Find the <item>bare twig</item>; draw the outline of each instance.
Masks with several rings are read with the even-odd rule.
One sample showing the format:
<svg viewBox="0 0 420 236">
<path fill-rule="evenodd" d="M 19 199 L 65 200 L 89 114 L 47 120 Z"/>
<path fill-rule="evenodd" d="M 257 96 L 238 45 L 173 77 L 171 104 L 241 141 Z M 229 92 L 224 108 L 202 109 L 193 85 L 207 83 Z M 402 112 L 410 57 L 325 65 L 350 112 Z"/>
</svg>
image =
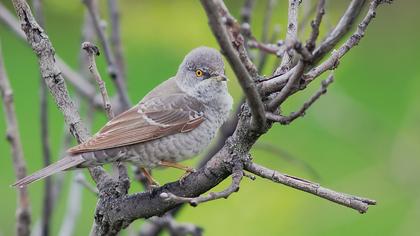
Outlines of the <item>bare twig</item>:
<svg viewBox="0 0 420 236">
<path fill-rule="evenodd" d="M 111 40 L 112 46 L 115 56 L 116 63 L 118 67 L 123 79 L 126 79 L 125 72 L 126 74 L 123 52 L 122 42 L 121 38 L 120 19 L 120 11 L 119 9 L 117 0 L 108 0 L 108 8 L 110 17 L 111 27 Z"/>
<path fill-rule="evenodd" d="M 118 65 L 116 64 L 116 60 L 114 55 L 111 49 L 111 46 L 106 36 L 103 28 L 101 25 L 101 21 L 97 7 L 93 0 L 83 0 L 83 2 L 86 6 L 92 18 L 93 24 L 95 28 L 98 37 L 104 49 L 105 58 L 107 62 L 108 68 L 108 72 L 114 83 L 117 90 L 119 99 L 122 106 L 124 110 L 128 109 L 131 104 L 126 91 L 126 88 L 122 73 L 119 69 Z"/>
<path fill-rule="evenodd" d="M 241 14 L 240 19 L 242 24 L 250 24 L 251 20 L 252 13 L 255 5 L 255 0 L 245 0 L 244 3 L 244 4 L 241 10 Z"/>
<path fill-rule="evenodd" d="M 98 48 L 90 42 L 82 42 L 82 48 L 86 51 L 88 55 L 89 65 L 89 70 L 97 83 L 101 94 L 103 99 L 104 108 L 108 117 L 108 119 L 112 119 L 114 117 L 114 113 L 112 109 L 110 100 L 109 99 L 105 84 L 100 75 L 97 69 L 95 60 L 95 56 L 99 56 L 100 53 Z M 113 163 L 113 167 L 118 175 L 118 179 L 119 179 L 122 186 L 122 192 L 126 192 L 129 188 L 130 183 L 126 167 L 121 163 Z"/>
<path fill-rule="evenodd" d="M 303 179 L 291 176 L 272 170 L 262 166 L 255 163 L 250 163 L 245 165 L 245 169 L 256 175 L 273 181 L 299 190 L 304 191 L 325 199 L 339 204 L 356 210 L 361 213 L 365 213 L 370 205 L 375 205 L 377 201 L 373 200 L 364 198 L 350 195 L 334 191 L 323 187 L 316 183 L 311 182 Z"/>
<path fill-rule="evenodd" d="M 13 165 L 15 171 L 16 179 L 18 180 L 26 176 L 26 165 L 19 133 L 18 125 L 13 100 L 13 94 L 5 69 L 0 46 L 0 94 L 2 98 L 5 118 L 7 126 L 6 137 L 11 146 Z M 18 199 L 16 215 L 16 235 L 21 236 L 30 236 L 30 227 L 31 219 L 29 199 L 26 186 L 18 189 Z"/>
<path fill-rule="evenodd" d="M 72 181 L 69 192 L 67 200 L 67 206 L 66 213 L 62 222 L 58 235 L 61 236 L 69 236 L 74 235 L 74 231 L 76 228 L 78 217 L 82 208 L 83 201 L 81 201 L 82 193 L 82 186 L 76 181 L 81 178 L 85 179 L 84 178 L 83 174 L 80 169 L 73 173 Z"/>
<path fill-rule="evenodd" d="M 304 71 L 304 66 L 305 68 L 304 62 L 300 60 L 296 66 L 295 72 L 293 73 L 289 79 L 286 84 L 277 96 L 270 101 L 268 105 L 268 110 L 274 110 L 278 108 L 278 106 L 282 104 L 287 98 L 295 87 L 299 81 Z"/>
<path fill-rule="evenodd" d="M 252 129 L 260 130 L 264 128 L 266 122 L 263 103 L 254 83 L 248 71 L 242 62 L 237 53 L 233 47 L 230 41 L 229 36 L 219 14 L 220 6 L 213 0 L 206 1 L 204 0 L 200 0 L 205 10 L 209 20 L 209 24 L 213 32 L 217 39 L 222 50 L 229 62 L 232 68 L 237 76 L 239 82 L 244 92 L 251 110 L 252 116 Z"/>
<path fill-rule="evenodd" d="M 323 56 L 333 49 L 339 41 L 352 27 L 354 22 L 359 14 L 360 14 L 361 10 L 366 2 L 366 0 L 352 0 L 348 7 L 346 11 L 336 26 L 329 34 L 327 38 L 322 41 L 319 47 L 315 49 L 314 53 L 314 64 L 321 60 Z"/>
<path fill-rule="evenodd" d="M 325 0 L 319 0 L 317 5 L 316 16 L 314 20 L 311 23 L 312 30 L 309 38 L 306 44 L 306 48 L 311 52 L 314 50 L 316 43 L 316 41 L 319 35 L 319 30 L 323 15 L 325 14 Z"/>
<path fill-rule="evenodd" d="M 13 0 L 13 5 L 21 22 L 21 26 L 27 37 L 27 40 L 38 57 L 41 75 L 53 96 L 58 107 L 63 114 L 65 121 L 68 125 L 71 133 L 77 140 L 79 142 L 85 141 L 90 136 L 82 123 L 78 112 L 68 93 L 65 82 L 60 70 L 57 65 L 54 55 L 55 53 L 49 38 L 35 20 L 27 3 L 23 0 Z M 98 182 L 110 176 L 100 167 L 90 168 L 92 177 Z"/>
<path fill-rule="evenodd" d="M 223 198 L 227 199 L 231 194 L 238 191 L 240 186 L 240 183 L 243 177 L 243 171 L 242 166 L 235 166 L 233 170 L 232 171 L 232 182 L 230 186 L 226 189 L 220 192 L 212 192 L 207 195 L 192 198 L 186 197 L 181 197 L 169 192 L 164 192 L 160 194 L 160 197 L 164 199 L 166 201 L 171 201 L 179 203 L 188 203 L 192 206 L 196 206 L 201 203 L 219 199 Z"/>
<path fill-rule="evenodd" d="M 202 235 L 203 229 L 193 224 L 187 223 L 180 223 L 175 220 L 172 215 L 168 214 L 168 213 L 161 217 L 153 217 L 149 219 L 149 223 L 144 224 L 142 227 L 139 236 L 155 236 L 155 228 L 167 228 L 170 234 L 171 235 L 175 235 L 179 236 L 186 235 L 198 236 Z"/>
<path fill-rule="evenodd" d="M 82 95 L 89 100 L 94 101 L 94 105 L 98 107 L 102 107 L 101 106 L 100 98 L 96 96 L 95 88 L 84 79 L 80 74 L 76 72 L 69 66 L 56 54 L 55 57 L 57 66 L 61 71 L 63 75 L 75 88 Z M 22 30 L 21 30 L 19 22 L 5 6 L 0 2 L 0 20 L 12 30 L 12 32 L 16 34 L 20 39 L 24 40 L 27 38 Z"/>
<path fill-rule="evenodd" d="M 97 83 L 103 100 L 103 105 L 108 118 L 108 119 L 112 119 L 114 117 L 114 113 L 112 110 L 111 104 L 107 91 L 105 84 L 100 75 L 96 65 L 95 56 L 99 56 L 100 54 L 99 49 L 93 44 L 89 42 L 85 42 L 83 43 L 82 44 L 82 49 L 84 49 L 88 55 L 89 65 L 89 70 Z"/>
<path fill-rule="evenodd" d="M 360 40 L 364 37 L 367 27 L 376 14 L 376 10 L 379 5 L 385 3 L 390 3 L 393 1 L 379 0 L 373 0 L 370 4 L 368 12 L 351 37 L 342 45 L 338 49 L 333 51 L 331 56 L 326 60 L 318 66 L 314 68 L 305 74 L 305 85 L 306 85 L 323 73 L 328 70 L 335 69 L 338 65 L 340 57 L 341 58 L 352 48 L 358 44 Z"/>
<path fill-rule="evenodd" d="M 45 167 L 51 164 L 51 155 L 49 139 L 48 124 L 48 91 L 46 86 L 41 77 L 40 80 L 40 108 L 41 138 L 43 157 L 43 163 Z M 43 207 L 41 225 L 41 229 L 40 231 L 43 236 L 47 236 L 50 235 L 50 224 L 51 216 L 53 208 L 53 193 L 52 178 L 48 176 L 45 180 L 43 202 Z M 43 13 L 42 0 L 33 0 L 34 14 L 41 27 L 45 26 L 45 21 Z"/>
<path fill-rule="evenodd" d="M 296 41 L 297 39 L 298 25 L 298 7 L 301 1 L 297 0 L 289 0 L 288 15 L 288 21 L 286 39 L 285 38 L 286 44 L 290 41 Z M 289 70 L 293 63 L 293 54 L 289 55 L 287 52 L 283 57 L 280 65 L 276 70 L 274 74 L 276 75 L 278 74 L 282 74 L 286 71 Z"/>
<path fill-rule="evenodd" d="M 94 186 L 93 186 L 88 182 L 87 181 L 84 176 L 83 173 L 79 172 L 74 177 L 73 181 L 78 184 L 84 187 L 90 192 L 97 196 L 99 195 L 99 193 L 98 189 Z"/>
<path fill-rule="evenodd" d="M 263 27 L 261 39 L 261 42 L 265 44 L 266 43 L 273 43 L 276 39 L 279 32 L 279 27 L 275 28 L 272 36 L 271 39 L 268 38 L 270 26 L 272 15 L 275 5 L 277 1 L 275 0 L 268 0 L 267 2 L 265 14 L 264 13 Z M 257 68 L 259 73 L 261 73 L 266 62 L 267 58 L 267 54 L 264 50 L 260 50 L 258 58 L 259 59 Z"/>
<path fill-rule="evenodd" d="M 298 111 L 294 112 L 287 116 L 276 115 L 272 113 L 266 113 L 267 119 L 277 122 L 279 122 L 280 124 L 287 125 L 289 124 L 299 117 L 303 117 L 308 108 L 318 100 L 321 96 L 327 92 L 327 87 L 332 83 L 334 79 L 333 75 L 330 75 L 327 79 L 321 82 L 321 88 L 306 102 L 303 105 Z"/>
</svg>

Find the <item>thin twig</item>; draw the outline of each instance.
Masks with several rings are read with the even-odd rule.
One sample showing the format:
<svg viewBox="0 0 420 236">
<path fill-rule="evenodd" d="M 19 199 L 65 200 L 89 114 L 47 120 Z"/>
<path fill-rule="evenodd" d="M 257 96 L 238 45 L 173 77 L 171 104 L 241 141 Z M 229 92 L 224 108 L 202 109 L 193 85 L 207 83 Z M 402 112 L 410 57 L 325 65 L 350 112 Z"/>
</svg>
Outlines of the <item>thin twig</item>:
<svg viewBox="0 0 420 236">
<path fill-rule="evenodd" d="M 105 83 L 102 79 L 97 68 L 96 63 L 95 56 L 99 56 L 100 54 L 98 47 L 97 47 L 93 44 L 89 42 L 85 42 L 83 43 L 82 44 L 82 49 L 84 49 L 88 55 L 89 64 L 88 68 L 96 82 L 97 82 L 100 92 L 102 96 L 104 109 L 107 115 L 108 119 L 112 119 L 114 117 L 114 113 L 112 109 L 111 104 L 105 84 Z"/>
<path fill-rule="evenodd" d="M 116 63 L 116 60 L 111 48 L 110 44 L 106 36 L 103 28 L 101 25 L 101 21 L 97 7 L 97 4 L 94 3 L 93 0 L 83 0 L 83 2 L 86 6 L 92 18 L 93 23 L 99 40 L 104 49 L 105 58 L 107 62 L 108 68 L 108 72 L 114 83 L 117 90 L 119 99 L 122 106 L 124 110 L 128 109 L 131 103 L 128 97 L 125 83 L 123 77 L 123 75 Z"/>
<path fill-rule="evenodd" d="M 223 198 L 227 199 L 232 193 L 239 191 L 240 183 L 243 177 L 243 171 L 242 167 L 237 165 L 232 171 L 232 182 L 230 186 L 226 189 L 220 192 L 212 192 L 207 195 L 205 195 L 193 198 L 176 196 L 176 195 L 169 192 L 164 192 L 160 194 L 160 197 L 166 201 L 171 201 L 179 203 L 188 203 L 192 206 L 196 206 L 201 203 L 219 199 Z"/>
<path fill-rule="evenodd" d="M 44 31 L 35 20 L 27 3 L 23 0 L 12 0 L 14 7 L 21 22 L 22 29 L 25 33 L 28 41 L 38 58 L 41 74 L 50 91 L 53 96 L 58 107 L 63 114 L 65 121 L 68 125 L 71 134 L 76 138 L 79 143 L 88 139 L 89 135 L 86 129 L 82 123 L 77 109 L 69 95 L 65 82 L 60 70 L 56 64 L 55 53 L 50 40 Z M 94 168 L 90 168 L 91 174 L 95 181 L 99 182 L 103 179 L 110 177 L 101 167 L 96 167 Z"/>
<path fill-rule="evenodd" d="M 366 2 L 366 0 L 353 0 L 349 5 L 347 9 L 336 26 L 329 34 L 326 39 L 323 40 L 318 48 L 315 49 L 314 53 L 314 65 L 322 59 L 324 55 L 331 51 L 342 38 L 352 27 L 358 15 L 360 14 L 361 10 Z"/>
<path fill-rule="evenodd" d="M 279 32 L 279 28 L 277 27 L 275 28 L 272 36 L 271 39 L 268 38 L 271 20 L 273 11 L 277 2 L 276 0 L 268 0 L 267 2 L 263 23 L 263 28 L 261 37 L 261 41 L 263 44 L 268 43 L 273 43 L 276 39 Z M 257 68 L 259 73 L 261 73 L 265 64 L 266 64 L 267 57 L 267 53 L 265 51 L 261 50 L 260 50 L 258 58 L 258 64 Z"/>
<path fill-rule="evenodd" d="M 90 192 L 96 196 L 100 195 L 99 194 L 99 192 L 97 188 L 89 183 L 85 178 L 83 174 L 84 173 L 78 172 L 74 177 L 73 181 L 79 185 L 83 186 L 84 187 Z"/>
<path fill-rule="evenodd" d="M 5 69 L 0 46 L 0 94 L 2 98 L 5 118 L 7 127 L 6 137 L 11 146 L 13 165 L 15 171 L 16 181 L 26 176 L 26 167 L 19 131 L 13 100 L 13 93 Z M 16 235 L 23 236 L 30 236 L 30 229 L 31 217 L 29 199 L 26 186 L 18 189 L 18 200 L 16 214 Z"/>
<path fill-rule="evenodd" d="M 56 54 L 55 55 L 56 63 L 58 67 L 61 71 L 63 75 L 75 88 L 82 95 L 89 100 L 95 101 L 94 104 L 96 107 L 101 106 L 100 98 L 96 96 L 96 92 L 94 87 L 85 80 L 80 74 L 75 71 L 67 64 Z M 0 5 L 0 19 L 5 25 L 9 27 L 15 35 L 17 35 L 19 39 L 26 40 L 25 33 L 21 30 L 19 21 L 16 18 L 1 2 Z"/>
<path fill-rule="evenodd" d="M 69 236 L 74 235 L 74 232 L 77 227 L 77 221 L 79 217 L 82 206 L 83 201 L 81 201 L 82 197 L 82 186 L 77 181 L 77 179 L 82 178 L 84 179 L 83 173 L 79 169 L 73 173 L 73 174 L 69 192 L 67 200 L 66 213 L 62 222 L 58 235 L 61 236 Z"/>
<path fill-rule="evenodd" d="M 299 178 L 287 175 L 274 170 L 269 169 L 255 163 L 249 163 L 245 165 L 245 169 L 252 173 L 256 175 L 273 181 L 296 189 L 307 192 L 322 198 L 356 210 L 360 213 L 365 213 L 370 205 L 375 205 L 377 201 L 373 200 L 334 191 L 323 187 L 318 184 Z"/>
<path fill-rule="evenodd" d="M 300 0 L 289 0 L 288 15 L 288 19 L 287 32 L 285 41 L 286 45 L 289 41 L 296 41 L 298 36 L 297 37 L 298 29 L 298 7 L 300 3 Z M 285 53 L 283 57 L 280 65 L 276 70 L 274 74 L 282 74 L 286 71 L 292 66 L 293 62 L 293 54 L 289 55 L 289 53 Z"/>
<path fill-rule="evenodd" d="M 377 7 L 381 4 L 386 3 L 390 3 L 393 1 L 379 0 L 373 0 L 370 4 L 368 12 L 351 37 L 349 37 L 345 43 L 341 45 L 338 49 L 333 51 L 331 56 L 322 63 L 308 72 L 304 75 L 305 79 L 304 87 L 308 84 L 313 80 L 323 73 L 328 70 L 335 69 L 338 65 L 340 57 L 341 58 L 351 49 L 358 44 L 360 40 L 364 37 L 366 31 L 369 24 L 375 16 Z"/>
<path fill-rule="evenodd" d="M 253 118 L 252 121 L 252 128 L 258 130 L 262 130 L 266 122 L 264 108 L 261 98 L 253 81 L 253 79 L 239 57 L 237 52 L 233 47 L 229 38 L 226 28 L 221 20 L 219 13 L 220 6 L 213 0 L 205 1 L 207 0 L 200 0 L 205 10 L 209 20 L 209 24 L 214 34 L 218 40 L 220 46 L 235 73 L 247 99 L 251 112 Z"/>
<path fill-rule="evenodd" d="M 121 37 L 120 18 L 120 11 L 119 9 L 117 0 L 108 0 L 108 7 L 111 25 L 111 40 L 112 46 L 115 56 L 116 63 L 118 67 L 123 79 L 125 79 L 126 78 L 125 73 L 126 73 L 123 53 L 123 49 Z"/>
<path fill-rule="evenodd" d="M 171 236 L 172 235 L 187 235 L 198 236 L 202 235 L 203 229 L 193 224 L 187 223 L 180 223 L 175 220 L 172 215 L 168 214 L 168 213 L 161 217 L 153 217 L 149 219 L 147 223 L 143 224 L 141 230 L 139 234 L 141 236 L 155 236 L 155 229 L 158 228 L 160 229 L 167 228 Z"/>
<path fill-rule="evenodd" d="M 271 111 L 277 109 L 279 105 L 281 105 L 287 98 L 292 92 L 295 87 L 299 81 L 304 71 L 304 66 L 305 68 L 304 62 L 300 60 L 296 66 L 295 72 L 293 73 L 289 79 L 286 84 L 277 96 L 270 101 L 267 107 Z"/>
<path fill-rule="evenodd" d="M 325 0 L 319 0 L 316 9 L 316 16 L 314 20 L 311 23 L 312 30 L 310 35 L 309 39 L 308 39 L 305 47 L 307 48 L 309 52 L 312 52 L 314 49 L 316 45 L 316 41 L 319 35 L 319 30 L 323 15 L 325 14 Z"/>
<path fill-rule="evenodd" d="M 49 138 L 48 125 L 48 90 L 42 78 L 40 76 L 40 117 L 41 137 L 40 137 L 42 145 L 43 163 L 45 167 L 51 164 L 51 155 Z M 41 223 L 41 229 L 40 231 L 43 236 L 47 236 L 50 235 L 50 226 L 51 216 L 53 209 L 53 199 L 53 190 L 52 179 L 50 176 L 45 179 L 44 189 L 42 218 Z M 45 27 L 45 21 L 43 13 L 43 7 L 42 0 L 33 0 L 34 15 L 41 27 Z"/>
<path fill-rule="evenodd" d="M 243 7 L 241 9 L 240 19 L 242 24 L 250 24 L 253 10 L 255 5 L 255 0 L 245 0 L 244 3 Z"/>
<path fill-rule="evenodd" d="M 328 78 L 321 82 L 321 87 L 309 100 L 305 102 L 299 110 L 295 112 L 292 112 L 290 115 L 286 116 L 277 115 L 272 113 L 268 113 L 265 115 L 268 117 L 266 118 L 279 123 L 283 125 L 287 125 L 289 124 L 299 117 L 303 117 L 305 114 L 308 108 L 314 104 L 321 96 L 327 92 L 327 87 L 332 83 L 334 79 L 333 75 L 330 75 Z"/>
</svg>

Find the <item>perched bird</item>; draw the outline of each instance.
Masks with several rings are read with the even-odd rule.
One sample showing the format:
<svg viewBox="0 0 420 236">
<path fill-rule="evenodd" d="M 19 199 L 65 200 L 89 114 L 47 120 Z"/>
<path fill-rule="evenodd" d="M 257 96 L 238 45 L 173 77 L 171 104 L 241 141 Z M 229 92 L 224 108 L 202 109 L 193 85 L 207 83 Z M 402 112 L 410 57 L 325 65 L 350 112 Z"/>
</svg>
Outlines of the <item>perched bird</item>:
<svg viewBox="0 0 420 236">
<path fill-rule="evenodd" d="M 198 47 L 187 54 L 174 77 L 167 80 L 152 90 L 135 106 L 112 119 L 90 139 L 68 150 L 68 155 L 57 162 L 46 167 L 16 182 L 12 186 L 21 187 L 60 171 L 78 168 L 92 167 L 114 162 L 129 162 L 137 166 L 147 169 L 159 166 L 168 166 L 187 169 L 177 163 L 195 156 L 208 146 L 218 129 L 227 119 L 232 106 L 232 98 L 228 92 L 224 66 L 221 54 L 217 50 L 206 47 Z"/>
</svg>

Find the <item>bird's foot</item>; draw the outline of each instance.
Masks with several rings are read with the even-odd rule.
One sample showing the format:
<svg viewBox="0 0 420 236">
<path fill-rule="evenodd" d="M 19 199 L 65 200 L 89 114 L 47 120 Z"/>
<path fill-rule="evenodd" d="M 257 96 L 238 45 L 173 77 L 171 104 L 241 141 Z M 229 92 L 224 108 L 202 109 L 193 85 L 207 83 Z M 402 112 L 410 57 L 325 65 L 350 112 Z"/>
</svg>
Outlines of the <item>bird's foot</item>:
<svg viewBox="0 0 420 236">
<path fill-rule="evenodd" d="M 148 183 L 148 186 L 147 186 L 149 190 L 152 190 L 156 188 L 160 187 L 160 185 L 152 176 L 147 169 L 146 169 L 142 167 L 140 167 L 140 169 L 143 174 L 146 178 Z"/>
<path fill-rule="evenodd" d="M 196 170 L 195 169 L 191 167 L 185 166 L 181 164 L 173 162 L 161 161 L 158 164 L 159 166 L 170 167 L 183 170 L 190 173 L 196 172 Z"/>
</svg>

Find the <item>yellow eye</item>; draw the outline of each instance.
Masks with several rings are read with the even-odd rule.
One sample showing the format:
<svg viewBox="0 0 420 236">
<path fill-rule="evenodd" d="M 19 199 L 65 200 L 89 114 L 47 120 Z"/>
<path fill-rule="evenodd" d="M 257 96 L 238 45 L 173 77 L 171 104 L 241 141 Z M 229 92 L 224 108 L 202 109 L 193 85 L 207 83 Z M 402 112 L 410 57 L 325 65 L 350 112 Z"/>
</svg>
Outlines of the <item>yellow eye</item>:
<svg viewBox="0 0 420 236">
<path fill-rule="evenodd" d="M 196 76 L 198 77 L 202 77 L 203 75 L 203 71 L 198 69 L 198 70 L 195 71 Z"/>
</svg>

